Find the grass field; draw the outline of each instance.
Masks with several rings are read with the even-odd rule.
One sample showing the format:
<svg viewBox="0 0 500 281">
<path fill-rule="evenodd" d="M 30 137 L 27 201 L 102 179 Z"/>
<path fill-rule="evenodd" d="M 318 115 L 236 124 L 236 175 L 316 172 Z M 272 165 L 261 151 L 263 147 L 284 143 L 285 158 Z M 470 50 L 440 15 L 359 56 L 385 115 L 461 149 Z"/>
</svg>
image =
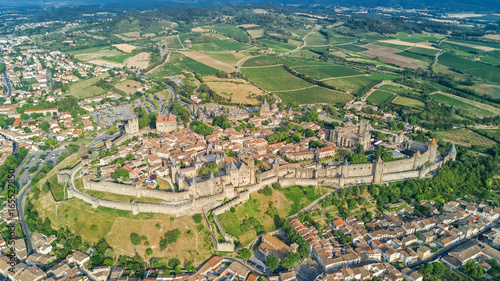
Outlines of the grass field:
<svg viewBox="0 0 500 281">
<path fill-rule="evenodd" d="M 107 47 L 99 47 L 84 49 L 80 50 L 70 51 L 68 53 L 73 55 L 78 59 L 84 61 L 88 61 L 105 57 L 111 57 L 123 55 L 123 52 L 120 51 L 110 46 L 105 46 Z"/>
<path fill-rule="evenodd" d="M 295 90 L 312 86 L 313 85 L 301 79 L 294 76 L 287 71 L 281 66 L 271 66 L 273 67 L 253 68 L 246 68 L 242 69 L 243 74 L 251 81 L 258 85 L 261 88 L 268 91 L 278 91 Z"/>
<path fill-rule="evenodd" d="M 247 41 L 248 37 L 246 33 L 240 28 L 232 25 L 219 25 L 221 26 L 209 27 L 214 29 L 219 33 L 226 35 L 230 37 L 237 38 L 241 40 Z"/>
<path fill-rule="evenodd" d="M 336 47 L 338 47 L 347 50 L 355 52 L 360 52 L 368 50 L 368 49 L 358 46 L 350 44 L 345 44 L 347 45 L 340 45 Z"/>
<path fill-rule="evenodd" d="M 393 93 L 381 90 L 376 90 L 368 96 L 367 101 L 368 102 L 372 104 L 376 104 L 380 105 L 385 103 L 387 101 L 394 95 Z"/>
<path fill-rule="evenodd" d="M 393 37 L 396 39 L 398 39 L 402 41 L 413 43 L 418 43 L 426 41 L 424 40 L 423 40 L 403 32 L 399 32 L 396 36 Z"/>
<path fill-rule="evenodd" d="M 183 70 L 182 68 L 172 63 L 168 62 L 167 62 L 153 71 L 147 74 L 148 76 L 153 78 L 156 79 L 160 79 L 167 76 L 171 76 L 180 74 L 184 71 Z"/>
<path fill-rule="evenodd" d="M 110 61 L 119 63 L 123 63 L 126 59 L 133 56 L 132 54 L 123 54 L 125 55 L 121 55 L 110 57 L 103 57 L 102 59 Z"/>
<path fill-rule="evenodd" d="M 173 222 L 168 215 L 145 213 L 134 215 L 128 211 L 123 211 L 99 207 L 95 210 L 88 204 L 78 199 L 74 198 L 55 204 L 51 202 L 47 194 L 41 193 L 39 198 L 34 204 L 39 213 L 41 219 L 48 217 L 51 221 L 54 228 L 68 227 L 74 232 L 81 236 L 83 241 L 92 245 L 104 237 L 113 248 L 116 255 L 125 255 L 132 256 L 136 253 L 146 258 L 145 249 L 152 248 L 154 252 L 153 257 L 161 257 L 177 258 L 182 262 L 192 262 L 196 259 L 204 260 L 212 255 L 213 244 L 205 224 L 203 230 L 198 231 L 196 225 L 190 216 L 177 217 Z M 167 232 L 178 228 L 181 232 L 181 237 L 174 243 L 169 245 L 167 249 L 160 251 L 159 244 L 160 238 Z M 132 245 L 130 238 L 131 233 L 136 233 L 141 236 L 147 236 L 150 246 L 142 245 L 136 246 Z M 97 225 L 96 231 L 91 230 L 92 225 Z M 155 226 L 159 224 L 160 230 Z M 186 233 L 191 229 L 191 234 Z"/>
<path fill-rule="evenodd" d="M 208 86 L 217 93 L 223 96 L 229 95 L 231 98 L 231 102 L 235 103 L 250 104 L 260 104 L 260 102 L 255 98 L 260 95 L 264 94 L 264 92 L 255 86 L 246 81 L 242 79 L 223 79 L 215 77 L 205 77 L 205 81 Z"/>
<path fill-rule="evenodd" d="M 142 83 L 134 80 L 128 80 L 127 78 L 127 80 L 119 82 L 114 86 L 118 89 L 121 90 L 127 94 L 130 95 L 138 91 L 138 89 L 142 87 Z"/>
<path fill-rule="evenodd" d="M 91 79 L 80 80 L 70 86 L 69 95 L 73 96 L 78 99 L 82 99 L 102 94 L 105 92 L 102 88 L 93 85 L 96 83 L 96 82 L 109 76 L 109 74 L 107 73 L 102 74 L 102 75 L 90 78 Z"/>
<path fill-rule="evenodd" d="M 438 102 L 446 104 L 460 110 L 464 110 L 469 114 L 473 116 L 481 118 L 484 117 L 492 117 L 500 114 L 500 109 L 496 108 L 495 107 L 477 102 L 460 97 L 445 93 L 437 93 L 430 96 Z"/>
<path fill-rule="evenodd" d="M 167 48 L 172 49 L 180 49 L 182 48 L 182 44 L 179 42 L 178 38 L 179 37 L 174 35 L 172 36 L 167 36 L 165 39 L 165 40 L 167 44 Z"/>
<path fill-rule="evenodd" d="M 47 181 L 49 185 L 50 190 L 56 201 L 61 201 L 65 199 L 65 185 L 67 184 L 60 184 L 57 179 L 57 175 L 53 175 L 55 176 L 50 177 Z"/>
<path fill-rule="evenodd" d="M 408 107 L 413 108 L 420 109 L 424 109 L 424 103 L 418 100 L 410 98 L 398 96 L 392 102 L 392 103 Z"/>
<path fill-rule="evenodd" d="M 218 70 L 208 66 L 190 58 L 186 57 L 184 57 L 178 62 L 178 66 L 188 71 L 197 73 L 203 76 L 208 75 L 212 75 L 217 74 Z"/>
<path fill-rule="evenodd" d="M 438 63 L 446 66 L 477 77 L 482 78 L 491 82 L 500 82 L 500 68 L 469 60 L 456 55 L 451 54 L 447 52 L 439 57 Z"/>
<path fill-rule="evenodd" d="M 467 88 L 473 90 L 478 93 L 483 95 L 487 95 L 495 99 L 499 99 L 500 101 L 500 87 L 499 85 L 485 84 L 476 84 L 473 86 L 464 86 L 462 87 Z"/>
<path fill-rule="evenodd" d="M 465 146 L 470 146 L 474 145 L 486 148 L 488 148 L 499 144 L 495 142 L 472 131 L 468 129 L 463 128 L 459 129 L 444 131 L 439 131 L 435 133 L 444 140 L 457 144 Z"/>
<path fill-rule="evenodd" d="M 310 66 L 301 66 L 293 67 L 293 69 L 300 73 L 307 75 L 317 80 L 320 80 L 333 77 L 339 77 L 357 75 L 363 74 L 362 73 L 352 69 L 343 66 L 337 65 L 318 65 L 314 66 L 312 65 Z"/>
<path fill-rule="evenodd" d="M 242 43 L 232 40 L 217 40 L 213 43 L 220 47 L 226 50 L 232 50 L 239 51 L 247 49 L 251 47 L 250 45 Z"/>
<path fill-rule="evenodd" d="M 423 61 L 427 63 L 431 63 L 432 59 L 430 56 L 423 55 L 407 51 L 403 51 L 405 52 L 395 53 L 398 55 L 404 56 L 407 57 L 412 58 Z"/>
<path fill-rule="evenodd" d="M 246 245 L 252 241 L 257 235 L 254 228 L 242 233 L 241 225 L 243 220 L 253 217 L 257 219 L 261 224 L 266 232 L 272 232 L 275 228 L 273 218 L 265 213 L 270 207 L 275 208 L 281 217 L 287 217 L 296 213 L 303 208 L 329 191 L 329 189 L 324 187 L 307 187 L 291 186 L 293 187 L 284 188 L 280 190 L 273 190 L 272 196 L 266 196 L 262 194 L 255 193 L 251 194 L 250 200 L 243 204 L 235 207 L 235 213 L 228 211 L 218 216 L 226 232 L 238 238 L 242 245 Z"/>
<path fill-rule="evenodd" d="M 367 76 L 361 76 L 357 77 L 351 77 L 335 79 L 328 80 L 324 81 L 325 84 L 333 86 L 344 91 L 346 91 L 356 96 L 360 96 L 364 94 L 363 89 L 370 86 L 373 86 L 380 82 L 380 80 Z"/>
<path fill-rule="evenodd" d="M 450 38 L 446 40 L 448 41 L 460 43 L 475 45 L 479 46 L 483 46 L 493 48 L 500 49 L 500 44 L 491 42 L 478 41 L 459 39 L 454 38 Z"/>
<path fill-rule="evenodd" d="M 286 104 L 290 104 L 296 102 L 300 104 L 321 103 L 328 103 L 337 104 L 342 106 L 349 101 L 353 99 L 353 95 L 336 91 L 329 90 L 318 86 L 302 90 L 284 92 L 280 92 L 276 93 L 282 100 Z"/>
<path fill-rule="evenodd" d="M 233 53 L 221 53 L 223 54 L 215 53 L 206 53 L 204 54 L 215 59 L 221 61 L 230 65 L 233 66 L 240 60 L 250 55 L 244 52 L 235 52 Z"/>
<path fill-rule="evenodd" d="M 328 43 L 328 41 L 326 37 L 318 32 L 313 32 L 307 36 L 305 40 L 307 44 L 307 46 L 316 46 L 327 45 Z"/>
<path fill-rule="evenodd" d="M 377 72 L 373 72 L 372 74 L 371 72 L 372 77 L 377 78 L 375 79 L 386 80 L 393 80 L 397 78 L 398 76 L 390 74 Z"/>
<path fill-rule="evenodd" d="M 310 65 L 333 65 L 330 63 L 324 63 L 320 61 L 303 58 L 281 57 L 281 58 L 277 56 L 273 55 L 268 55 L 264 56 L 258 56 L 247 60 L 242 66 L 243 68 L 248 67 L 256 67 L 274 65 L 282 64 L 290 67 Z"/>
</svg>

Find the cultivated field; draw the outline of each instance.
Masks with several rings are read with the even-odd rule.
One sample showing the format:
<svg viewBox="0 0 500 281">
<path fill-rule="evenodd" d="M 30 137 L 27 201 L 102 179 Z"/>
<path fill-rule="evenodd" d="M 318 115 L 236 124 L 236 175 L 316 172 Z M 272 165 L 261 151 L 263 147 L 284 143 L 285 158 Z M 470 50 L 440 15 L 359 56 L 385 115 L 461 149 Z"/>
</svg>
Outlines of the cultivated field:
<svg viewBox="0 0 500 281">
<path fill-rule="evenodd" d="M 317 86 L 301 90 L 281 92 L 275 92 L 282 100 L 286 104 L 290 104 L 294 102 L 301 104 L 322 103 L 326 103 L 335 104 L 341 107 L 354 98 L 351 94 L 331 90 Z"/>
<path fill-rule="evenodd" d="M 491 82 L 500 82 L 500 68 L 469 60 L 456 55 L 451 54 L 447 52 L 439 56 L 439 64 L 441 64 L 464 73 L 470 74 L 477 77 L 485 79 Z"/>
<path fill-rule="evenodd" d="M 148 67 L 150 54 L 146 52 L 142 52 L 132 57 L 128 58 L 123 62 L 124 66 L 125 66 L 129 68 L 143 69 Z"/>
<path fill-rule="evenodd" d="M 317 80 L 321 80 L 330 78 L 335 77 L 341 77 L 346 76 L 361 75 L 362 73 L 352 69 L 343 66 L 337 65 L 321 65 L 301 66 L 293 67 L 294 70 L 298 72 L 309 76 Z"/>
<path fill-rule="evenodd" d="M 418 100 L 410 98 L 398 96 L 392 102 L 392 103 L 408 107 L 419 109 L 423 110 L 425 106 L 424 103 Z"/>
<path fill-rule="evenodd" d="M 463 128 L 459 129 L 444 131 L 439 131 L 435 133 L 446 141 L 465 146 L 470 146 L 474 145 L 486 148 L 492 147 L 499 144 L 468 129 Z"/>
<path fill-rule="evenodd" d="M 112 45 L 122 51 L 127 53 L 131 53 L 133 50 L 137 48 L 137 47 L 134 46 L 129 44 L 114 44 L 116 45 Z"/>
<path fill-rule="evenodd" d="M 254 98 L 265 93 L 258 88 L 246 81 L 242 79 L 214 79 L 213 77 L 209 77 L 205 78 L 206 84 L 213 90 L 217 93 L 225 97 L 230 96 L 232 103 L 253 104 L 260 104 L 260 102 Z"/>
<path fill-rule="evenodd" d="M 235 66 L 240 60 L 244 58 L 249 57 L 249 54 L 244 52 L 231 52 L 229 53 L 208 53 L 204 54 L 212 58 L 225 63 L 231 66 Z"/>
<path fill-rule="evenodd" d="M 253 38 L 261 38 L 264 34 L 264 30 L 262 29 L 255 29 L 251 30 L 247 30 L 248 34 Z"/>
<path fill-rule="evenodd" d="M 464 88 L 467 88 L 475 91 L 480 94 L 485 95 L 487 95 L 495 99 L 500 99 L 500 86 L 496 85 L 486 84 L 477 84 L 473 86 L 464 86 Z"/>
<path fill-rule="evenodd" d="M 251 81 L 258 85 L 261 88 L 267 91 L 278 91 L 280 92 L 290 90 L 295 90 L 305 88 L 312 87 L 313 85 L 301 79 L 294 76 L 287 71 L 281 66 L 270 66 L 272 67 L 252 68 L 246 68 L 242 69 L 243 74 Z"/>
<path fill-rule="evenodd" d="M 385 103 L 387 101 L 392 97 L 395 95 L 393 93 L 381 90 L 376 90 L 368 96 L 367 101 L 368 102 L 372 104 L 376 104 L 380 105 Z"/>
<path fill-rule="evenodd" d="M 235 71 L 234 67 L 226 63 L 209 56 L 201 53 L 191 52 L 180 52 L 184 55 L 192 59 L 209 66 L 216 69 L 229 73 L 231 73 Z"/>
<path fill-rule="evenodd" d="M 364 55 L 368 56 L 372 58 L 378 58 L 380 61 L 388 63 L 395 64 L 402 67 L 406 67 L 414 69 L 418 67 L 412 63 L 417 61 L 416 59 L 403 56 L 396 54 L 401 51 L 398 49 L 380 45 L 376 44 L 367 44 L 362 47 L 369 48 L 369 50 L 361 52 Z"/>
<path fill-rule="evenodd" d="M 356 77 L 352 77 L 333 79 L 323 81 L 328 85 L 334 86 L 336 88 L 350 93 L 356 96 L 361 96 L 366 93 L 370 89 L 367 89 L 365 93 L 363 90 L 371 86 L 378 84 L 380 80 L 367 76 L 358 76 Z"/>
<path fill-rule="evenodd" d="M 456 96 L 446 93 L 439 92 L 431 95 L 432 98 L 438 102 L 446 104 L 453 107 L 457 109 L 463 110 L 475 117 L 480 117 L 478 118 L 487 117 L 492 117 L 500 114 L 500 109 L 486 104 L 484 104 L 464 98 Z"/>
</svg>

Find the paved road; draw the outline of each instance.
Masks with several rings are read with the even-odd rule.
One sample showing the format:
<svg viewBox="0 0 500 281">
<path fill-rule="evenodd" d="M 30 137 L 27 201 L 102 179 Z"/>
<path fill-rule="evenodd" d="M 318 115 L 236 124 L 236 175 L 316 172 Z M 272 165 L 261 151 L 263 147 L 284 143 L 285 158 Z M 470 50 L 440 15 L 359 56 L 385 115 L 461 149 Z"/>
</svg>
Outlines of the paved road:
<svg viewBox="0 0 500 281">
<path fill-rule="evenodd" d="M 4 83 L 7 88 L 7 91 L 4 95 L 5 98 L 9 98 L 11 96 L 12 92 L 12 86 L 6 72 L 4 72 L 3 75 L 4 79 Z"/>
<path fill-rule="evenodd" d="M 29 183 L 21 189 L 17 197 L 16 203 L 16 207 L 20 221 L 20 224 L 26 245 L 27 256 L 28 256 L 36 252 L 33 243 L 31 239 L 31 234 L 29 230 L 25 221 L 25 213 L 24 215 L 25 205 L 26 195 L 31 188 L 31 183 Z"/>
</svg>

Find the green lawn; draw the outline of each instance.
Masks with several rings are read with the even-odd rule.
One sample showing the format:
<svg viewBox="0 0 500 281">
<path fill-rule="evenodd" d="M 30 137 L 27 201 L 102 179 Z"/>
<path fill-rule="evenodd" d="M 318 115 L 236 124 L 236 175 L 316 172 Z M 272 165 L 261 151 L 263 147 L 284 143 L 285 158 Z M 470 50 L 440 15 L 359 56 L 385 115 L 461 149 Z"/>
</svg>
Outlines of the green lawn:
<svg viewBox="0 0 500 281">
<path fill-rule="evenodd" d="M 351 94 L 335 91 L 330 90 L 317 86 L 319 87 L 315 87 L 302 90 L 285 92 L 276 93 L 282 100 L 286 104 L 290 104 L 296 102 L 300 104 L 323 103 L 328 103 L 335 104 L 339 106 L 342 106 L 349 101 L 353 99 L 353 97 Z"/>
<path fill-rule="evenodd" d="M 104 60 L 106 60 L 118 63 L 122 63 L 128 58 L 134 55 L 132 54 L 126 54 L 117 56 L 109 57 L 103 57 Z"/>
<path fill-rule="evenodd" d="M 301 66 L 293 67 L 293 69 L 300 73 L 307 75 L 317 80 L 320 80 L 333 77 L 339 77 L 357 75 L 363 74 L 362 73 L 352 69 L 343 66 L 337 65 L 314 65 L 316 66 L 310 65 L 312 66 Z"/>
</svg>

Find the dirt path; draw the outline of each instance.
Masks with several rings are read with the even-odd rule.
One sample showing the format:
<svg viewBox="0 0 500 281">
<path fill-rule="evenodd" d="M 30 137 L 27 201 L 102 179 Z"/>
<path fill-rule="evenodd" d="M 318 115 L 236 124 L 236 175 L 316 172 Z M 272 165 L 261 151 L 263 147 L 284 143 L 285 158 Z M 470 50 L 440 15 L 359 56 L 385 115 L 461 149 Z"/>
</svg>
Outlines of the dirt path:
<svg viewBox="0 0 500 281">
<path fill-rule="evenodd" d="M 176 35 L 177 38 L 183 50 L 184 49 L 186 48 L 184 46 L 178 35 Z"/>
<path fill-rule="evenodd" d="M 261 68 L 272 67 L 279 66 L 283 66 L 283 64 L 276 64 L 274 65 L 258 66 L 246 67 L 241 67 L 246 69 L 247 67 L 248 69 L 253 68 Z"/>
<path fill-rule="evenodd" d="M 375 91 L 380 87 L 386 84 L 388 84 L 388 82 L 386 81 L 382 81 L 382 82 L 376 85 L 369 90 L 361 99 L 362 101 L 366 101 L 367 98 Z"/>
<path fill-rule="evenodd" d="M 312 33 L 315 31 L 316 27 L 316 24 L 311 30 L 310 32 L 305 35 L 302 39 L 303 43 L 293 50 L 292 50 L 288 52 L 284 54 L 287 55 L 288 55 L 295 52 L 299 51 L 303 48 L 307 46 L 306 38 Z"/>
<path fill-rule="evenodd" d="M 236 69 L 239 73 L 241 68 L 241 67 L 248 59 L 253 58 L 255 57 L 253 56 L 248 56 L 250 57 L 245 57 L 239 60 L 236 64 Z"/>
<path fill-rule="evenodd" d="M 358 75 L 343 76 L 341 77 L 331 77 L 319 80 L 320 81 L 324 81 L 336 79 L 349 78 L 353 77 L 366 76 L 371 76 L 368 74 L 360 74 Z"/>
<path fill-rule="evenodd" d="M 150 73 L 151 73 L 158 68 L 163 66 L 163 65 L 169 61 L 170 57 L 170 53 L 171 55 L 170 51 L 167 55 L 167 56 L 164 61 L 164 62 L 152 69 L 146 73 L 144 74 L 146 75 Z"/>
</svg>

